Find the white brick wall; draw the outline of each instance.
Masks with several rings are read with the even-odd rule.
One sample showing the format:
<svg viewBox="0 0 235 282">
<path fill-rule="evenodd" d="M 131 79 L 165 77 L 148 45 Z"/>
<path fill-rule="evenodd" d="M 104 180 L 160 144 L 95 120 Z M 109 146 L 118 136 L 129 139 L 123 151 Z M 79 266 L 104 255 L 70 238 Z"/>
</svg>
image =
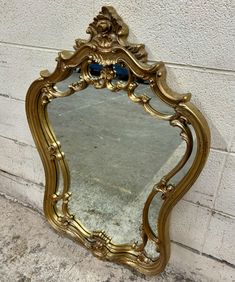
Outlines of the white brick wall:
<svg viewBox="0 0 235 282">
<path fill-rule="evenodd" d="M 24 109 L 25 94 L 30 83 L 39 76 L 39 71 L 43 69 L 52 69 L 55 65 L 54 60 L 59 49 L 71 49 L 77 37 L 86 38 L 85 30 L 103 4 L 112 4 L 130 27 L 130 41 L 145 43 L 151 60 L 162 60 L 167 62 L 169 84 L 179 92 L 192 91 L 194 102 L 202 111 L 208 119 L 212 134 L 212 149 L 205 169 L 196 183 L 174 210 L 171 223 L 172 251 L 170 266 L 178 268 L 196 280 L 202 277 L 206 281 L 232 281 L 235 277 L 234 265 L 235 257 L 234 241 L 235 233 L 235 132 L 234 126 L 235 112 L 234 31 L 234 23 L 231 18 L 235 13 L 235 4 L 234 0 L 196 1 L 185 0 L 111 1 L 92 0 L 84 1 L 31 1 L 2 1 L 1 2 L 0 33 L 0 184 L 0 192 L 15 198 L 40 210 L 42 209 L 44 173 L 27 124 Z"/>
</svg>

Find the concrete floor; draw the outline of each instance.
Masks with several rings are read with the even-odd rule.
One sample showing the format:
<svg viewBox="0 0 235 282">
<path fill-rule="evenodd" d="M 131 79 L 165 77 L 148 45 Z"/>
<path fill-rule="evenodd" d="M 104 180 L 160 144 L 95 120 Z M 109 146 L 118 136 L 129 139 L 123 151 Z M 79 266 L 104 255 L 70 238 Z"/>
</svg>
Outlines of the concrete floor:
<svg viewBox="0 0 235 282">
<path fill-rule="evenodd" d="M 173 281 L 188 282 L 193 281 L 187 278 L 184 278 L 182 274 L 173 272 L 169 266 L 164 273 L 155 277 L 146 277 L 122 266 L 113 264 L 109 262 L 101 261 L 94 257 L 86 250 L 69 239 L 62 237 L 56 233 L 39 213 L 16 202 L 10 201 L 2 196 L 0 196 L 0 211 L 1 215 L 0 228 L 0 282 L 29 282 L 33 281 L 38 282 L 63 282 L 67 281 L 96 282 L 120 282 L 137 281 L 135 282 L 148 281 L 173 282 Z"/>
<path fill-rule="evenodd" d="M 71 170 L 71 184 L 72 198 L 70 204 L 71 212 L 84 223 L 86 227 L 92 230 L 97 229 L 105 230 L 113 239 L 117 243 L 124 243 L 140 240 L 139 228 L 141 224 L 142 209 L 145 201 L 154 184 L 177 163 L 180 158 L 179 154 L 172 159 L 172 155 L 181 143 L 178 130 L 171 127 L 168 122 L 157 120 L 145 112 L 143 108 L 129 100 L 125 92 L 118 92 L 114 93 L 107 90 L 98 90 L 90 88 L 66 98 L 53 100 L 48 109 L 50 119 L 58 139 L 61 143 Z M 153 228 L 156 229 L 156 216 L 161 205 L 161 198 L 157 196 L 149 212 L 152 216 Z M 137 95 L 144 93 L 153 97 L 147 85 L 139 85 Z M 159 101 L 154 100 L 157 105 L 157 109 L 167 112 L 171 110 Z M 165 166 L 169 159 L 171 159 L 171 166 Z M 62 86 L 69 85 L 66 81 Z"/>
</svg>

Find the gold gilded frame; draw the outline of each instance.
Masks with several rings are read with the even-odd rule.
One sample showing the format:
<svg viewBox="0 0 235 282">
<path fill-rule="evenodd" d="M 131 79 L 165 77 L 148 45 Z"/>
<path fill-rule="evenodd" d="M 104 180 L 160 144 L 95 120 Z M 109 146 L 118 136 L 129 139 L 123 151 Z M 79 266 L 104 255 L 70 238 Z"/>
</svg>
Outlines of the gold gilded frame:
<svg viewBox="0 0 235 282">
<path fill-rule="evenodd" d="M 131 266 L 142 273 L 154 275 L 163 271 L 169 259 L 170 253 L 169 224 L 169 216 L 172 209 L 175 205 L 185 194 L 196 180 L 205 164 L 209 152 L 210 142 L 210 133 L 208 125 L 205 119 L 198 109 L 190 102 L 191 94 L 178 94 L 169 89 L 166 83 L 166 70 L 162 61 L 152 65 L 147 64 L 147 54 L 143 45 L 131 44 L 127 42 L 128 28 L 112 7 L 103 7 L 99 14 L 89 26 L 87 32 L 91 35 L 89 40 L 76 40 L 75 51 L 62 51 L 57 58 L 57 66 L 53 73 L 46 71 L 41 71 L 41 77 L 32 83 L 28 91 L 26 99 L 26 109 L 29 125 L 44 166 L 46 182 L 45 186 L 44 207 L 45 216 L 55 229 L 71 236 L 77 241 L 92 251 L 92 253 L 102 259 L 106 259 Z M 181 131 L 181 136 L 186 145 L 185 153 L 177 166 L 161 179 L 159 183 L 155 184 L 145 203 L 143 210 L 141 234 L 142 232 L 142 243 L 116 245 L 103 231 L 89 231 L 69 212 L 68 202 L 71 195 L 70 188 L 70 179 L 69 168 L 59 142 L 56 138 L 47 116 L 47 106 L 50 101 L 55 98 L 68 96 L 87 87 L 92 84 L 96 88 L 107 88 L 113 91 L 125 90 L 131 100 L 143 106 L 145 110 L 155 117 L 168 121 L 170 125 L 179 127 Z M 161 100 L 174 109 L 174 114 L 165 114 L 158 111 L 151 106 L 150 99 L 147 95 L 136 96 L 134 92 L 137 86 L 136 77 L 148 81 L 152 90 Z M 154 232 L 150 226 L 148 217 L 149 207 L 153 199 L 157 193 L 161 193 L 163 200 L 157 221 L 157 232 Z M 169 182 L 186 164 L 195 145 L 189 125 L 195 130 L 197 148 L 193 163 L 181 180 L 175 186 Z M 67 91 L 59 91 L 55 85 L 70 76 L 75 67 L 81 69 L 81 79 L 76 83 L 69 85 Z M 117 63 L 125 66 L 129 72 L 129 78 L 127 82 L 113 82 L 115 72 L 112 66 Z M 148 240 L 153 241 L 159 254 L 158 259 L 151 259 L 144 250 Z M 91 76 L 88 67 L 91 62 L 97 62 L 103 66 L 100 76 L 95 78 Z M 58 191 L 60 171 L 63 179 L 63 192 Z"/>
</svg>

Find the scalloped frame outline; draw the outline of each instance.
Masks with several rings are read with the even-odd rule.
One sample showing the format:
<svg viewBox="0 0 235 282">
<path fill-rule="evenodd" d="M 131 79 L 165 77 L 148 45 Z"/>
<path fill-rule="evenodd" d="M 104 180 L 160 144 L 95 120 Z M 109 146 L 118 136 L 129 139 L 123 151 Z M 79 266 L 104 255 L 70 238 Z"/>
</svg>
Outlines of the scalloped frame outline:
<svg viewBox="0 0 235 282">
<path fill-rule="evenodd" d="M 191 94 L 179 94 L 171 90 L 166 83 L 166 69 L 162 61 L 154 65 L 149 65 L 138 59 L 124 43 L 128 35 L 128 31 L 127 26 L 123 24 L 125 33 L 120 32 L 120 38 L 116 44 L 110 48 L 105 50 L 92 44 L 92 35 L 89 42 L 79 40 L 75 52 L 65 51 L 59 53 L 56 69 L 51 74 L 47 71 L 41 72 L 41 77 L 32 83 L 27 93 L 26 100 L 26 112 L 30 128 L 44 167 L 45 173 L 44 213 L 50 224 L 58 231 L 68 235 L 87 248 L 92 250 L 93 254 L 102 259 L 106 259 L 131 266 L 141 273 L 149 275 L 156 275 L 164 270 L 170 256 L 169 216 L 173 208 L 195 182 L 204 166 L 209 153 L 210 143 L 210 131 L 206 120 L 199 110 L 190 102 Z M 92 58 L 97 58 L 97 53 L 99 62 L 110 60 L 111 62 L 124 63 L 133 73 L 137 77 L 148 80 L 153 90 L 160 99 L 170 106 L 193 127 L 196 135 L 197 149 L 194 160 L 189 170 L 170 193 L 165 198 L 161 207 L 158 218 L 158 233 L 157 242 L 160 255 L 158 259 L 150 263 L 146 261 L 141 252 L 132 245 L 127 244 L 119 245 L 115 245 L 101 232 L 91 232 L 85 229 L 85 227 L 68 212 L 68 202 L 70 195 L 69 189 L 70 181 L 69 170 L 68 165 L 48 119 L 47 112 L 47 103 L 49 102 L 51 93 L 45 96 L 44 90 L 48 85 L 52 85 L 67 78 L 71 74 L 71 70 Z M 64 183 L 63 193 L 58 200 L 56 193 L 60 174 L 60 166 Z M 107 11 L 118 18 L 119 24 L 122 25 L 121 19 L 112 7 L 103 7 L 101 13 Z M 146 203 L 151 201 L 157 192 L 153 190 Z M 62 207 L 60 211 L 57 207 L 56 203 L 62 199 Z M 149 229 L 148 218 L 142 229 Z M 138 45 L 143 50 L 143 45 Z M 147 105 L 142 101 L 143 106 Z"/>
</svg>

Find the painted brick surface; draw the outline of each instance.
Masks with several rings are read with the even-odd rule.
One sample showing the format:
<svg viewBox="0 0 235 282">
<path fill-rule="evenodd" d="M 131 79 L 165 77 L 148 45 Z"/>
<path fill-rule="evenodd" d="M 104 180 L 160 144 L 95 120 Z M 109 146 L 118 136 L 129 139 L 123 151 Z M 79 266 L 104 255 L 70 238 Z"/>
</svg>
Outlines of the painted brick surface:
<svg viewBox="0 0 235 282">
<path fill-rule="evenodd" d="M 69 4 L 65 1 L 19 1 L 16 0 L 12 1 L 3 1 L 2 6 L 4 10 L 1 15 L 0 20 L 1 31 L 0 40 L 6 42 L 10 42 L 34 46 L 40 46 L 59 49 L 71 48 L 74 38 L 80 37 L 86 38 L 85 30 L 95 15 L 97 15 L 102 5 L 113 5 L 128 24 L 130 28 L 130 40 L 145 43 L 148 48 L 151 60 L 162 60 L 175 63 L 204 66 L 213 68 L 234 69 L 234 62 L 233 58 L 234 42 L 233 23 L 232 19 L 235 9 L 234 1 L 230 0 L 214 1 L 188 1 L 184 0 L 180 1 L 161 1 L 157 2 L 153 0 L 144 1 L 140 0 L 130 1 L 118 0 L 106 1 L 102 0 L 96 1 L 70 1 Z"/>
<path fill-rule="evenodd" d="M 44 192 L 44 187 L 36 184 L 30 181 L 27 181 L 21 178 L 14 175 L 0 171 L 0 181 L 1 185 L 0 194 L 2 194 L 10 197 L 24 204 L 28 205 L 41 212 L 42 212 L 42 207 Z"/>
<path fill-rule="evenodd" d="M 79 37 L 83 38 L 87 36 L 85 32 L 90 22 L 94 17 L 92 0 L 80 1 L 73 0 L 68 2 L 64 0 L 60 1 L 52 1 L 48 0 L 44 1 L 32 1 L 34 0 L 20 1 L 15 0 L 11 1 L 2 0 L 1 2 L 0 33 L 0 41 L 39 47 L 61 49 L 71 48 L 74 43 L 74 39 Z"/>
<path fill-rule="evenodd" d="M 207 257 L 172 243 L 172 255 L 169 263 L 165 271 L 160 275 L 153 277 L 146 277 L 130 270 L 124 266 L 102 261 L 98 259 L 75 242 L 56 233 L 52 228 L 48 228 L 49 225 L 44 218 L 34 211 L 17 203 L 13 203 L 1 197 L 0 198 L 0 204 L 2 223 L 3 228 L 0 229 L 1 245 L 2 249 L 0 254 L 0 258 L 5 261 L 0 270 L 1 282 L 14 281 L 48 281 L 52 282 L 61 281 L 96 282 L 119 282 L 123 281 L 128 282 L 144 282 L 148 281 L 161 282 L 193 282 L 191 281 L 204 282 L 210 281 L 217 282 L 229 282 L 234 281 L 234 277 L 235 271 L 230 266 L 211 259 Z"/>
<path fill-rule="evenodd" d="M 235 227 L 235 221 L 234 217 L 226 216 L 217 213 L 213 213 L 206 236 L 205 244 L 203 248 L 203 252 L 211 255 L 221 260 L 225 260 L 229 263 L 234 264 L 235 258 L 234 244 L 235 230 L 234 225 Z"/>
<path fill-rule="evenodd" d="M 35 147 L 19 142 L 15 140 L 11 140 L 0 136 L 0 145 L 1 143 L 0 152 L 1 160 L 0 165 L 0 169 L 9 173 L 13 173 L 17 176 L 27 180 L 41 185 L 45 182 L 44 179 L 44 172 L 42 164 L 38 153 Z M 22 193 L 23 195 L 23 190 Z"/>
<path fill-rule="evenodd" d="M 181 93 L 192 92 L 192 100 L 206 116 L 210 127 L 212 138 L 212 147 L 216 149 L 229 150 L 230 144 L 231 144 L 234 130 L 235 108 L 235 74 L 233 73 L 222 72 L 207 70 L 187 68 L 177 68 L 169 66 L 168 69 L 168 83 L 171 88 Z"/>
<path fill-rule="evenodd" d="M 211 1 L 149 1 L 91 1 L 70 1 L 69 5 L 64 1 L 1 1 L 0 32 L 0 175 L 0 192 L 42 211 L 43 195 L 44 187 L 38 184 L 44 183 L 44 175 L 41 162 L 37 154 L 26 120 L 24 100 L 26 92 L 31 82 L 39 76 L 39 72 L 43 69 L 53 70 L 58 50 L 72 48 L 75 38 L 87 38 L 85 30 L 102 5 L 112 4 L 130 27 L 130 42 L 145 43 L 151 60 L 162 60 L 167 62 L 169 86 L 181 93 L 190 91 L 193 95 L 192 101 L 198 106 L 208 119 L 212 134 L 212 150 L 205 169 L 189 192 L 173 211 L 171 222 L 171 236 L 174 242 L 172 250 L 171 265 L 191 275 L 192 279 L 199 278 L 203 281 L 233 281 L 235 275 L 233 265 L 235 260 L 234 251 L 235 212 L 234 207 L 235 197 L 234 180 L 235 155 L 235 130 L 234 126 L 235 112 L 234 31 L 234 25 L 232 21 L 235 5 L 233 0 Z"/>
<path fill-rule="evenodd" d="M 182 244 L 190 247 L 199 251 L 202 251 L 202 249 L 207 228 L 210 217 L 210 210 L 208 209 L 182 200 L 182 201 L 177 204 L 172 213 L 171 220 L 171 226 L 170 231 L 172 240 L 178 242 Z"/>
<path fill-rule="evenodd" d="M 228 150 L 231 145 L 234 129 L 233 121 L 235 117 L 235 74 L 223 73 L 199 69 L 167 65 L 168 75 L 168 82 L 172 89 L 181 93 L 190 91 L 193 95 L 192 100 L 207 117 L 212 133 L 212 147 L 224 150 Z M 56 66 L 55 58 L 57 57 L 57 51 L 45 50 L 40 50 L 33 48 L 21 48 L 14 46 L 10 46 L 0 45 L 0 62 L 4 62 L 0 66 L 0 74 L 4 82 L 10 81 L 10 83 L 3 83 L 0 93 L 5 97 L 9 96 L 15 99 L 24 100 L 28 87 L 32 81 L 39 77 L 39 72 L 44 69 L 49 69 L 51 72 Z M 13 74 L 14 79 L 9 81 L 9 72 Z M 229 115 L 222 114 L 224 107 Z M 223 95 L 220 94 L 222 90 Z"/>
<path fill-rule="evenodd" d="M 94 13 L 95 15 L 102 5 L 114 5 L 130 28 L 130 41 L 145 43 L 151 59 L 156 60 L 162 60 L 168 62 L 201 66 L 213 68 L 230 69 L 234 70 L 235 65 L 233 55 L 235 42 L 233 29 L 234 31 L 233 17 L 235 10 L 235 4 L 233 0 L 211 1 L 205 1 L 201 0 L 193 1 L 185 1 L 187 0 L 176 1 L 134 0 L 136 1 L 114 0 L 99 0 L 94 2 Z"/>
<path fill-rule="evenodd" d="M 234 153 L 235 153 L 235 126 L 234 128 L 234 132 L 231 146 L 230 151 Z"/>
<path fill-rule="evenodd" d="M 54 70 L 56 63 L 55 58 L 57 57 L 58 51 L 54 50 L 49 50 L 34 48 L 18 47 L 14 45 L 8 45 L 0 43 L 0 78 L 3 83 L 1 85 L 0 95 L 20 100 L 25 100 L 25 96 L 30 84 L 40 76 L 39 72 L 42 70 L 47 69 L 50 71 Z M 12 75 L 9 78 L 9 72 Z"/>
<path fill-rule="evenodd" d="M 215 209 L 226 213 L 235 217 L 235 153 L 228 155 L 224 168 L 220 185 L 219 186 L 218 193 L 215 202 Z"/>
<path fill-rule="evenodd" d="M 203 170 L 193 187 L 188 191 L 184 197 L 184 199 L 193 203 L 207 207 L 212 208 L 214 203 L 215 198 L 216 190 L 220 182 L 222 172 L 227 154 L 222 151 L 211 150 L 211 151 L 204 169 Z"/>
<path fill-rule="evenodd" d="M 172 253 L 169 264 L 174 269 L 178 269 L 182 272 L 187 273 L 193 281 L 210 282 L 223 282 L 227 281 L 229 282 L 233 282 L 235 278 L 235 271 L 232 267 L 225 263 L 222 263 L 212 259 L 206 255 L 197 253 L 190 250 L 186 248 L 182 248 L 182 247 L 176 244 L 171 244 L 172 249 Z M 182 281 L 182 276 L 178 281 Z"/>
<path fill-rule="evenodd" d="M 28 126 L 25 111 L 25 102 L 23 101 L 0 96 L 0 103 L 1 107 L 0 114 L 0 135 L 8 138 L 16 140 L 20 142 L 32 145 L 34 145 L 34 143 Z"/>
</svg>

